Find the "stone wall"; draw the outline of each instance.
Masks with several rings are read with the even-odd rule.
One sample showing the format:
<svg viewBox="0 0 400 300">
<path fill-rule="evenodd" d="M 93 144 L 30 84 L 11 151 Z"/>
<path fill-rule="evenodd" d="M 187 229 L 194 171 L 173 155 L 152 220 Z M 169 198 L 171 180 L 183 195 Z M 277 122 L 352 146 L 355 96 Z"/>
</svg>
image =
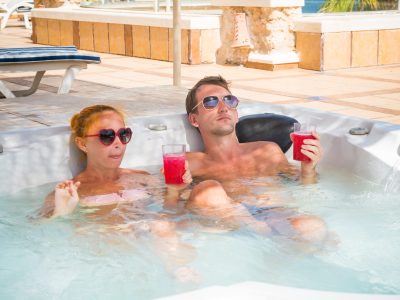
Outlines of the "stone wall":
<svg viewBox="0 0 400 300">
<path fill-rule="evenodd" d="M 400 63 L 400 12 L 396 12 L 374 13 L 370 12 L 368 13 L 349 15 L 336 15 L 310 16 L 299 19 L 295 21 L 296 41 L 296 50 L 300 57 L 300 61 L 299 65 L 301 68 L 322 71 L 356 67 L 361 67 Z"/>
<path fill-rule="evenodd" d="M 217 63 L 243 64 L 246 63 L 250 52 L 260 54 L 270 54 L 291 52 L 295 47 L 295 37 L 293 25 L 294 18 L 301 16 L 301 7 L 280 8 L 252 7 L 224 7 L 221 22 L 221 46 L 217 52 Z M 250 46 L 233 48 L 235 28 L 235 13 L 245 13 L 246 15 L 248 33 L 250 37 Z"/>
<path fill-rule="evenodd" d="M 34 0 L 34 7 L 47 8 L 56 8 L 61 6 L 64 4 L 65 0 Z M 73 3 L 79 6 L 80 2 L 80 0 L 69 0 L 70 3 Z"/>
</svg>

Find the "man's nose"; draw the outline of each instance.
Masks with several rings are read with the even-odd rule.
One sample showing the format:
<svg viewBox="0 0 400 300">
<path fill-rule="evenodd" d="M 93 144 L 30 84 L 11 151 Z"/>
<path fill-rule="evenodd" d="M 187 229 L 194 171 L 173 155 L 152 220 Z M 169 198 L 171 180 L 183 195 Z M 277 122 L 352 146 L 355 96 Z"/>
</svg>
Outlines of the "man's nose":
<svg viewBox="0 0 400 300">
<path fill-rule="evenodd" d="M 218 104 L 218 110 L 220 111 L 224 111 L 228 110 L 228 107 L 223 100 L 224 99 L 219 99 Z"/>
</svg>

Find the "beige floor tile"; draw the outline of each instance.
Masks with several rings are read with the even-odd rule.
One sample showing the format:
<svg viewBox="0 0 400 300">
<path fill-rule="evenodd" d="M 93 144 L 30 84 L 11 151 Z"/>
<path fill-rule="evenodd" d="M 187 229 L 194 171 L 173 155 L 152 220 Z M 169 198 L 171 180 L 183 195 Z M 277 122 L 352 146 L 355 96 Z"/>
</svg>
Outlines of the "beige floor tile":
<svg viewBox="0 0 400 300">
<path fill-rule="evenodd" d="M 153 86 L 154 88 L 154 83 L 156 79 L 157 81 L 157 85 L 173 85 L 173 80 L 174 79 L 170 78 L 158 77 L 160 78 L 150 79 L 151 78 L 140 80 L 139 82 L 145 83 L 150 85 L 148 86 Z M 156 87 L 155 88 L 156 90 Z"/>
<path fill-rule="evenodd" d="M 400 65 L 392 65 L 390 66 L 370 67 L 360 68 L 356 68 L 343 70 L 339 70 L 334 72 L 329 72 L 338 75 L 366 77 L 381 79 L 384 80 L 394 80 L 400 82 L 399 72 L 400 72 Z"/>
<path fill-rule="evenodd" d="M 78 73 L 77 77 L 81 76 L 83 74 L 90 74 L 94 73 L 94 74 L 110 72 L 114 72 L 119 69 L 115 68 L 117 67 L 112 67 L 102 64 L 92 64 L 88 65 L 87 69 L 82 70 Z"/>
<path fill-rule="evenodd" d="M 400 93 L 392 93 L 390 94 L 386 94 L 380 95 L 380 97 L 385 98 L 397 100 L 399 103 L 400 101 Z"/>
<path fill-rule="evenodd" d="M 25 90 L 29 88 L 26 86 L 20 86 L 22 85 L 11 83 L 13 82 L 4 81 L 5 86 L 10 90 L 12 91 Z M 0 100 L 1 102 L 1 98 Z"/>
<path fill-rule="evenodd" d="M 98 83 L 105 85 L 114 86 L 114 87 L 123 88 L 135 87 L 135 82 L 132 81 L 132 80 L 116 78 L 112 78 L 112 77 L 101 74 L 97 74 L 85 79 L 85 81 L 89 82 Z"/>
<path fill-rule="evenodd" d="M 311 102 L 300 103 L 296 103 L 296 105 L 309 108 L 317 109 L 325 111 L 342 112 L 342 111 L 347 109 L 347 107 L 342 106 L 328 103 L 317 101 L 309 101 Z"/>
<path fill-rule="evenodd" d="M 355 103 L 363 104 L 371 106 L 379 107 L 388 109 L 399 110 L 400 112 L 400 96 L 397 100 L 395 99 L 386 98 L 382 96 L 362 96 L 364 97 L 356 98 L 343 98 L 340 100 Z"/>
<path fill-rule="evenodd" d="M 232 88 L 232 93 L 238 97 L 240 99 L 250 99 L 256 101 L 272 103 L 284 102 L 289 101 L 298 100 L 298 99 L 291 97 L 284 96 L 265 93 L 256 92 L 254 91 L 236 88 Z"/>
<path fill-rule="evenodd" d="M 400 116 L 385 116 L 387 117 L 378 118 L 378 120 L 390 123 L 399 124 L 400 124 Z"/>
<path fill-rule="evenodd" d="M 106 58 L 102 58 L 102 62 L 106 64 L 112 64 L 116 66 L 120 66 L 130 68 L 151 67 L 156 66 L 163 67 L 172 65 L 173 64 L 169 62 L 147 59 L 134 57 L 115 55 L 108 54 L 110 55 Z"/>
<path fill-rule="evenodd" d="M 295 94 L 301 94 L 305 96 L 324 96 L 345 94 L 365 92 L 373 91 L 377 90 L 397 88 L 399 84 L 392 83 L 368 81 L 360 79 L 344 78 L 329 76 L 318 75 L 316 76 L 275 79 L 276 80 L 264 81 L 263 87 L 267 89 L 282 91 Z"/>
<path fill-rule="evenodd" d="M 6 72 L 8 73 L 1 73 L 0 77 L 0 81 L 2 79 L 9 78 L 13 78 L 30 77 L 34 77 L 36 73 L 34 72 L 16 72 L 10 73 Z"/>
<path fill-rule="evenodd" d="M 110 72 L 108 75 L 111 77 L 118 78 L 122 78 L 134 80 L 143 81 L 151 80 L 158 83 L 157 79 L 158 80 L 168 79 L 171 82 L 172 74 L 170 76 L 166 75 L 159 76 L 151 74 L 143 73 L 129 70 L 127 71 L 123 70 L 125 71 L 114 72 Z"/>
</svg>

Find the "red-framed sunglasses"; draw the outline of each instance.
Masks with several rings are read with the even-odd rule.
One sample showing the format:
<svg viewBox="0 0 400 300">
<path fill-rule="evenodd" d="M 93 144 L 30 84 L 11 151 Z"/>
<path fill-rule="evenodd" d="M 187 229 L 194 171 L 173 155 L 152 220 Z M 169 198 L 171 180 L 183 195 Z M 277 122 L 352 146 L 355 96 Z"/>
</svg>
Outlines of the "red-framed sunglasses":
<svg viewBox="0 0 400 300">
<path fill-rule="evenodd" d="M 121 128 L 116 132 L 115 133 L 114 129 L 101 129 L 98 134 L 89 135 L 85 135 L 85 137 L 94 137 L 98 136 L 100 140 L 101 143 L 107 146 L 111 145 L 114 141 L 117 136 L 120 140 L 122 144 L 126 144 L 130 142 L 132 135 L 132 130 L 129 128 Z"/>
</svg>

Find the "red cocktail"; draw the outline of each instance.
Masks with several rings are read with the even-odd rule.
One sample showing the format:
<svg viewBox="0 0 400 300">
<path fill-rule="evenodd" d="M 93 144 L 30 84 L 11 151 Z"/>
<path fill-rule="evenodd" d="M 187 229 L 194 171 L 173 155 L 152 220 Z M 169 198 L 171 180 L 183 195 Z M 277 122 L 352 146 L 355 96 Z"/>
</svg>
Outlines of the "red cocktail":
<svg viewBox="0 0 400 300">
<path fill-rule="evenodd" d="M 303 140 L 308 139 L 315 139 L 311 132 L 300 132 L 302 131 L 296 132 L 297 131 L 293 132 L 293 158 L 294 160 L 303 161 L 311 161 L 311 159 L 302 153 L 301 152 L 301 147 L 303 143 Z"/>
<path fill-rule="evenodd" d="M 185 155 L 177 154 L 165 154 L 164 156 L 163 154 L 164 167 L 165 183 L 168 184 L 182 184 L 183 180 L 182 176 L 184 175 L 185 171 Z"/>
<path fill-rule="evenodd" d="M 165 184 L 183 184 L 183 176 L 185 172 L 185 144 L 170 144 L 168 145 L 163 145 L 163 156 L 164 168 Z"/>
</svg>

